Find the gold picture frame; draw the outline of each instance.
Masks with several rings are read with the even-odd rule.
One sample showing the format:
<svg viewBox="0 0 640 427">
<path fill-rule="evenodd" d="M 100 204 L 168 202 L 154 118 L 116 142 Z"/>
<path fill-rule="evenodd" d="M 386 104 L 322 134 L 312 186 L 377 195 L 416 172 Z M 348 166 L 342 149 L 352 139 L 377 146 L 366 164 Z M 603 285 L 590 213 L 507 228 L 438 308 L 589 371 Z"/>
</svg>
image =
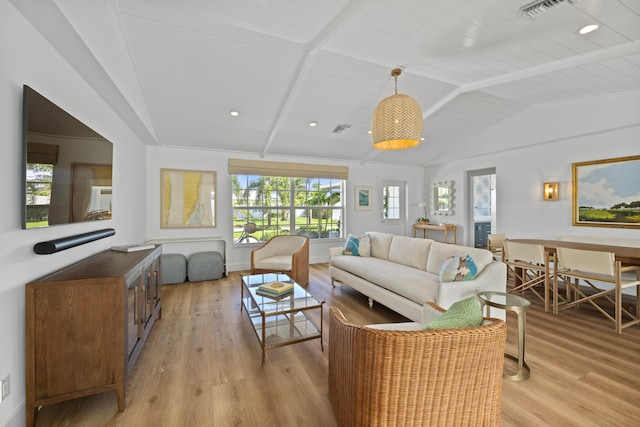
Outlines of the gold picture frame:
<svg viewBox="0 0 640 427">
<path fill-rule="evenodd" d="M 163 168 L 160 172 L 161 176 L 161 228 L 211 228 L 216 227 L 216 190 L 217 176 L 215 171 L 168 169 Z"/>
<path fill-rule="evenodd" d="M 354 190 L 355 192 L 355 211 L 368 211 L 372 210 L 372 202 L 373 204 L 372 195 L 373 188 L 370 186 L 355 186 Z"/>
<path fill-rule="evenodd" d="M 572 163 L 572 225 L 577 226 L 635 228 L 640 228 L 640 163 L 640 156 L 629 156 L 602 160 Z"/>
</svg>

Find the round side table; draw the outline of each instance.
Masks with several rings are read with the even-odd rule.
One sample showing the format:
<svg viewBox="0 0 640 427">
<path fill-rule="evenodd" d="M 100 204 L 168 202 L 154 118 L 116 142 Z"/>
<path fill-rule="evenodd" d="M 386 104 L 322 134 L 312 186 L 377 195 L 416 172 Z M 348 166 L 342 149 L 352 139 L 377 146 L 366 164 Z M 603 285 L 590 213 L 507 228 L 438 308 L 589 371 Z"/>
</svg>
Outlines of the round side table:
<svg viewBox="0 0 640 427">
<path fill-rule="evenodd" d="M 527 380 L 530 376 L 530 369 L 525 358 L 526 328 L 526 310 L 530 307 L 530 302 L 526 299 L 520 296 L 502 292 L 484 291 L 478 293 L 478 296 L 487 309 L 487 316 L 489 311 L 489 307 L 493 307 L 515 312 L 518 320 L 518 357 L 505 353 L 505 357 L 517 362 L 517 370 L 515 374 L 503 373 L 503 378 L 515 381 Z"/>
</svg>

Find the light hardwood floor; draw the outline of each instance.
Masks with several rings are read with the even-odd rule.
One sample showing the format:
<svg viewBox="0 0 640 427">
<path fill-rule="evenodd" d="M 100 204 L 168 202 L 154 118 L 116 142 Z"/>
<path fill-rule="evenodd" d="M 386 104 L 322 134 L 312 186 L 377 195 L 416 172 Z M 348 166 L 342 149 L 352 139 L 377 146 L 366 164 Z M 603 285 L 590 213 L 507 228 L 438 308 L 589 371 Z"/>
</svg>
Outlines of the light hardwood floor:
<svg viewBox="0 0 640 427">
<path fill-rule="evenodd" d="M 267 351 L 266 364 L 262 368 L 260 347 L 245 312 L 240 313 L 240 289 L 238 272 L 217 281 L 179 284 L 163 287 L 163 318 L 156 323 L 127 385 L 127 409 L 118 414 L 114 391 L 44 407 L 38 415 L 37 426 L 313 426 L 332 427 L 335 422 L 329 401 L 327 380 L 328 306 L 337 305 L 354 323 L 374 323 L 404 321 L 402 317 L 380 305 L 369 311 L 366 298 L 347 287 L 330 287 L 327 264 L 311 265 L 311 279 L 307 290 L 324 301 L 325 351 L 321 351 L 319 339 Z M 542 304 L 531 296 L 532 306 L 527 315 L 527 360 L 532 370 L 531 379 L 521 382 L 503 381 L 503 426 L 640 426 L 640 327 L 626 328 L 621 336 L 615 334 L 612 323 L 588 308 L 566 311 L 557 316 L 544 312 Z M 517 335 L 515 317 L 510 313 L 508 319 L 509 331 L 507 349 L 515 354 Z M 317 324 L 319 315 L 311 318 Z"/>
</svg>

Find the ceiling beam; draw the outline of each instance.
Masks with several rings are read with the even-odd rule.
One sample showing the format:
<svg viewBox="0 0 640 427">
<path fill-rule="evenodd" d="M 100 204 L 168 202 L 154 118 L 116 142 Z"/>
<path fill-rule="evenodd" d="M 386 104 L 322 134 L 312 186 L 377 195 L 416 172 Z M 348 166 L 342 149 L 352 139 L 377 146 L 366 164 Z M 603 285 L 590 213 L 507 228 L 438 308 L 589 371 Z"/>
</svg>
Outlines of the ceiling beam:
<svg viewBox="0 0 640 427">
<path fill-rule="evenodd" d="M 461 94 L 497 86 L 539 76 L 545 74 L 564 70 L 605 60 L 637 53 L 640 53 L 640 42 L 631 42 L 615 47 L 601 50 L 582 55 L 575 56 L 567 59 L 556 61 L 490 78 L 459 86 L 452 91 L 440 101 L 422 114 L 425 120 L 450 102 L 456 97 Z"/>
<path fill-rule="evenodd" d="M 629 43 L 565 59 L 548 63 L 486 79 L 460 86 L 461 93 L 485 89 L 491 87 L 526 79 L 549 73 L 556 72 L 585 65 L 640 52 L 640 42 L 631 42 Z"/>
<path fill-rule="evenodd" d="M 358 13 L 372 0 L 352 0 L 339 13 L 337 18 L 332 20 L 307 46 L 281 104 L 270 131 L 261 151 L 260 157 L 264 158 L 268 151 L 272 143 L 275 136 L 284 120 L 284 118 L 300 87 L 300 83 L 305 75 L 314 54 L 325 44 Z"/>
</svg>

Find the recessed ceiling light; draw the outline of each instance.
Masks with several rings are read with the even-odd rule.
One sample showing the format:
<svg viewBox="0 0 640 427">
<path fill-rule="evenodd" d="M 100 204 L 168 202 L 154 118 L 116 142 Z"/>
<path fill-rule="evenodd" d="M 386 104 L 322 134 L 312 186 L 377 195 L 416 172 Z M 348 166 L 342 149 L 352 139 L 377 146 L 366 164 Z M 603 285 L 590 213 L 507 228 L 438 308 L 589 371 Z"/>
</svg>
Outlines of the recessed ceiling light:
<svg viewBox="0 0 640 427">
<path fill-rule="evenodd" d="M 315 121 L 311 121 L 313 122 L 309 122 L 309 126 L 312 127 L 316 127 L 318 123 Z"/>
<path fill-rule="evenodd" d="M 424 141 L 425 139 L 425 137 L 421 137 L 421 141 Z"/>
<path fill-rule="evenodd" d="M 597 24 L 591 24 L 583 27 L 579 30 L 579 34 L 583 35 L 591 32 L 594 31 L 599 28 L 599 25 Z"/>
<path fill-rule="evenodd" d="M 239 112 L 235 110 L 231 110 L 229 114 L 234 117 L 235 117 L 239 116 Z"/>
<path fill-rule="evenodd" d="M 368 134 L 372 134 L 372 131 L 370 130 L 368 130 Z"/>
</svg>

